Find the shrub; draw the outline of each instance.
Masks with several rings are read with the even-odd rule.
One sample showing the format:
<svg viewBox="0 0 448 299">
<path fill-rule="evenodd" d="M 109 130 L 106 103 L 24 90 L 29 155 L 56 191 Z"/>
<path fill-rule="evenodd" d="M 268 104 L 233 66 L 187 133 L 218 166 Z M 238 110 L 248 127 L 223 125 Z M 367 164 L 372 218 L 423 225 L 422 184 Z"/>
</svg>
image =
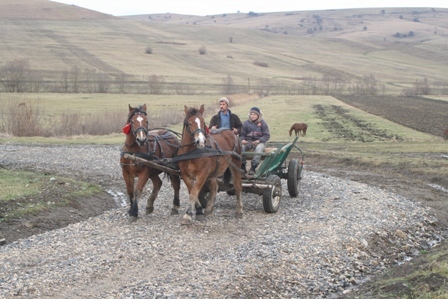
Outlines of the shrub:
<svg viewBox="0 0 448 299">
<path fill-rule="evenodd" d="M 1 122 L 0 127 L 4 133 L 19 137 L 42 136 L 47 136 L 42 126 L 43 108 L 41 104 L 34 104 L 28 101 L 25 101 L 18 104 L 13 101 L 8 102 L 2 102 L 0 109 L 1 113 L 0 118 Z"/>
<path fill-rule="evenodd" d="M 145 53 L 148 54 L 152 54 L 153 50 L 152 48 L 148 46 L 148 47 L 145 48 Z"/>
<path fill-rule="evenodd" d="M 268 67 L 268 64 L 264 62 L 255 61 L 253 64 L 261 67 Z"/>
<path fill-rule="evenodd" d="M 198 50 L 199 54 L 201 55 L 205 55 L 207 52 L 207 50 L 205 46 L 201 46 Z"/>
</svg>

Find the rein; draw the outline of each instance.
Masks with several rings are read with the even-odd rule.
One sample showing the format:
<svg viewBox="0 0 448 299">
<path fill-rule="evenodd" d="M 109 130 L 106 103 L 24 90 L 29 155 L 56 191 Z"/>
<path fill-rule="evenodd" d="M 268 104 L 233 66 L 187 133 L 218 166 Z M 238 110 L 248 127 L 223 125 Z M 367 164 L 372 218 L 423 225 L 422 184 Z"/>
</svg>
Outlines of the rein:
<svg viewBox="0 0 448 299">
<path fill-rule="evenodd" d="M 166 158 L 160 159 L 164 162 L 171 163 L 176 163 L 180 161 L 189 160 L 197 158 L 206 157 L 210 157 L 223 156 L 228 154 L 236 157 L 240 159 L 241 159 L 241 155 L 240 155 L 233 151 L 223 151 L 211 148 L 197 148 L 194 150 L 186 153 L 172 158 Z"/>
</svg>

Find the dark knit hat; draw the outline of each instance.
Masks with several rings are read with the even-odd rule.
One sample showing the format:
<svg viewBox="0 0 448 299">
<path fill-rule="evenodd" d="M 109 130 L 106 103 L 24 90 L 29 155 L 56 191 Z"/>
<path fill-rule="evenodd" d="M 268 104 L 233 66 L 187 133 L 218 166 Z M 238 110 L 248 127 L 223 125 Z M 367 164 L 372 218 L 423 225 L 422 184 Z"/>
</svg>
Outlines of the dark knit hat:
<svg viewBox="0 0 448 299">
<path fill-rule="evenodd" d="M 250 113 L 255 113 L 260 117 L 262 114 L 259 108 L 257 107 L 252 107 L 250 111 Z"/>
</svg>

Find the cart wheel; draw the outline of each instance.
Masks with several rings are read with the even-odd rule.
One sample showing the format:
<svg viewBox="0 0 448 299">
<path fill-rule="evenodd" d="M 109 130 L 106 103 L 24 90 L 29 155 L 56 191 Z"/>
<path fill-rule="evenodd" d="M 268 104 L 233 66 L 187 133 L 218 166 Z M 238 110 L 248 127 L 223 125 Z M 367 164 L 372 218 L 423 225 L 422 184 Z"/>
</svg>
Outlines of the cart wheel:
<svg viewBox="0 0 448 299">
<path fill-rule="evenodd" d="M 265 188 L 263 191 L 263 205 L 265 212 L 270 213 L 276 213 L 278 210 L 280 204 L 282 193 L 282 186 L 280 177 L 276 175 L 269 175 L 266 180 L 267 183 L 271 185 L 269 188 Z"/>
<path fill-rule="evenodd" d="M 298 159 L 294 159 L 290 161 L 288 168 L 287 184 L 288 188 L 289 195 L 292 197 L 296 197 L 299 195 L 301 178 L 301 169 L 299 165 Z"/>
</svg>

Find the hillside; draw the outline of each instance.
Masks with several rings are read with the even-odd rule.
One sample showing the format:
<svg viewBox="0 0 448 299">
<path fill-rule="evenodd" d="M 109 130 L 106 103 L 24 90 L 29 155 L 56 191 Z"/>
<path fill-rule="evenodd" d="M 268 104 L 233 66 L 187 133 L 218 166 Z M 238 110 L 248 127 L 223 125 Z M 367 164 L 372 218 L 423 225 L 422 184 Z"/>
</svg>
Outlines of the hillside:
<svg viewBox="0 0 448 299">
<path fill-rule="evenodd" d="M 221 93 L 229 77 L 237 88 L 234 92 L 249 92 L 301 94 L 313 93 L 312 86 L 323 79 L 333 84 L 343 84 L 345 90 L 372 78 L 378 82 L 378 89 L 388 93 L 400 93 L 406 88 L 411 88 L 416 81 L 427 80 L 440 91 L 446 84 L 446 67 L 448 60 L 446 48 L 448 33 L 448 9 L 429 8 L 363 9 L 271 13 L 227 14 L 202 17 L 170 14 L 133 16 L 119 18 L 76 7 L 43 0 L 24 1 L 0 0 L 0 7 L 0 66 L 15 59 L 28 60 L 37 91 L 70 91 L 69 80 L 88 81 L 101 75 L 103 80 L 113 83 L 108 92 L 148 93 L 147 81 L 153 76 L 164 84 L 162 93 L 181 94 L 208 93 Z M 119 82 L 126 82 L 126 88 L 118 89 Z M 83 92 L 92 92 L 88 87 L 84 87 Z M 201 55 L 199 48 L 206 50 Z"/>
<path fill-rule="evenodd" d="M 0 0 L 0 18 L 3 19 L 51 20 L 59 20 L 88 19 L 95 19 L 114 18 L 113 16 L 87 9 L 72 5 L 71 6 L 47 0 Z"/>
</svg>

